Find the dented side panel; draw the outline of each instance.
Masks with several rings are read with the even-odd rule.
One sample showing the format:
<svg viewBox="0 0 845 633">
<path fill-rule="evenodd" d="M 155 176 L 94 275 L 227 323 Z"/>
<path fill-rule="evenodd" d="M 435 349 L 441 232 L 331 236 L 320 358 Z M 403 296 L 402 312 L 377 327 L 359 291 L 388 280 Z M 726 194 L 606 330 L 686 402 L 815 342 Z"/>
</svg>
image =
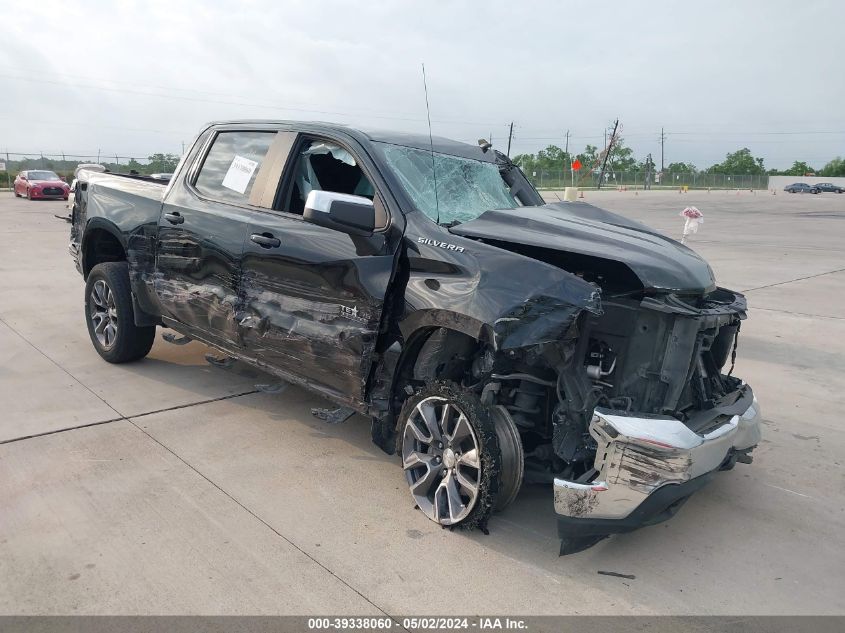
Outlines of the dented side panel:
<svg viewBox="0 0 845 633">
<path fill-rule="evenodd" d="M 203 333 L 213 341 L 226 343 L 227 348 L 243 348 L 237 323 L 237 316 L 241 309 L 241 275 L 243 245 L 249 223 L 249 213 L 237 206 L 203 200 L 181 187 L 175 187 L 167 198 L 158 227 L 158 242 L 154 272 L 147 275 L 146 281 L 151 287 L 161 306 L 163 314 L 181 323 L 189 333 Z M 184 220 L 179 224 L 173 224 L 167 217 L 176 213 Z"/>
<path fill-rule="evenodd" d="M 280 239 L 281 247 L 268 250 L 247 240 L 243 262 L 242 309 L 238 322 L 247 352 L 264 363 L 304 377 L 344 401 L 362 402 L 378 335 L 384 301 L 391 281 L 398 239 L 391 239 L 392 230 L 367 237 L 353 236 L 303 221 L 290 215 L 255 212 L 248 233 L 271 233 Z"/>
</svg>

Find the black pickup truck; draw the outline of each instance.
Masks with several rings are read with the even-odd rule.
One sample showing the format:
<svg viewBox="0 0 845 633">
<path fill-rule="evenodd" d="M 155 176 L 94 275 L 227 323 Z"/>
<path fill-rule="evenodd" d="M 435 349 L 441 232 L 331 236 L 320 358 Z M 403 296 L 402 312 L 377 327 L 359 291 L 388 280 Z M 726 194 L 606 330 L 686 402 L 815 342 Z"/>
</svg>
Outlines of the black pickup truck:
<svg viewBox="0 0 845 633">
<path fill-rule="evenodd" d="M 388 453 L 398 453 L 413 501 L 428 518 L 442 525 L 485 528 L 491 513 L 512 503 L 524 481 L 552 485 L 563 554 L 581 549 L 608 535 L 666 519 L 716 472 L 745 461 L 761 436 L 758 405 L 749 386 L 732 374 L 740 323 L 747 311 L 744 296 L 716 286 L 710 266 L 690 249 L 634 221 L 577 201 L 546 204 L 518 167 L 484 141 L 476 145 L 425 136 L 365 131 L 322 123 L 243 121 L 211 124 L 200 133 L 167 184 L 137 176 L 80 172 L 73 211 L 70 251 L 85 281 L 85 316 L 93 345 L 107 362 L 134 362 L 150 352 L 157 325 L 204 343 L 371 418 L 373 440 Z"/>
</svg>

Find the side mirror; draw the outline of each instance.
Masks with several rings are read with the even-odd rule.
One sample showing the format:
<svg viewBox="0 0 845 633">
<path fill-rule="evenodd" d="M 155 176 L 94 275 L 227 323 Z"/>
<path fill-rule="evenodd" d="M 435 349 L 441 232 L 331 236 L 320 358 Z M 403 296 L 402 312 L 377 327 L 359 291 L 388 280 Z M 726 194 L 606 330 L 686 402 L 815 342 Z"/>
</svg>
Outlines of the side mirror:
<svg viewBox="0 0 845 633">
<path fill-rule="evenodd" d="M 372 201 L 365 197 L 326 191 L 313 190 L 308 194 L 303 214 L 304 219 L 314 224 L 353 235 L 368 236 L 372 234 L 375 228 L 375 209 Z"/>
</svg>

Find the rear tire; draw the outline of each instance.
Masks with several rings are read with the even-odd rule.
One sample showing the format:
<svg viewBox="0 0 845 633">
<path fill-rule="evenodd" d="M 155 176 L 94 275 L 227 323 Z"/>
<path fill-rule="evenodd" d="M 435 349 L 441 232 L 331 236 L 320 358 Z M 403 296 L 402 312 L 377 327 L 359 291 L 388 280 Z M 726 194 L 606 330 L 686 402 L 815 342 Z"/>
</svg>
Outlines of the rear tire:
<svg viewBox="0 0 845 633">
<path fill-rule="evenodd" d="M 146 356 L 152 347 L 155 337 L 155 326 L 141 327 L 135 325 L 133 305 L 128 272 L 128 264 L 124 262 L 107 262 L 95 266 L 88 275 L 85 290 L 85 318 L 92 344 L 103 359 L 111 363 L 124 363 L 138 360 Z"/>
</svg>

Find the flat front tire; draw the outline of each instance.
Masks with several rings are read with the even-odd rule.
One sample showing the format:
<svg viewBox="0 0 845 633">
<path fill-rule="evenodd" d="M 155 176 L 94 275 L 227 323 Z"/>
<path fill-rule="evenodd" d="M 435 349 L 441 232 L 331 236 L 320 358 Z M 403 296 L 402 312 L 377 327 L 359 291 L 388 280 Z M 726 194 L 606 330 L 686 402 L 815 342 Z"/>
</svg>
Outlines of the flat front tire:
<svg viewBox="0 0 845 633">
<path fill-rule="evenodd" d="M 432 382 L 405 401 L 399 417 L 398 449 L 409 490 L 418 508 L 431 520 L 443 526 L 456 526 L 485 529 L 490 515 L 496 506 L 499 492 L 502 460 L 494 420 L 489 409 L 481 404 L 477 396 L 450 382 Z"/>
<path fill-rule="evenodd" d="M 154 342 L 156 326 L 142 327 L 135 325 L 132 298 L 128 273 L 128 266 L 126 262 L 108 262 L 96 265 L 88 275 L 85 290 L 85 318 L 92 344 L 103 359 L 112 363 L 123 363 L 138 360 L 148 354 Z"/>
</svg>

